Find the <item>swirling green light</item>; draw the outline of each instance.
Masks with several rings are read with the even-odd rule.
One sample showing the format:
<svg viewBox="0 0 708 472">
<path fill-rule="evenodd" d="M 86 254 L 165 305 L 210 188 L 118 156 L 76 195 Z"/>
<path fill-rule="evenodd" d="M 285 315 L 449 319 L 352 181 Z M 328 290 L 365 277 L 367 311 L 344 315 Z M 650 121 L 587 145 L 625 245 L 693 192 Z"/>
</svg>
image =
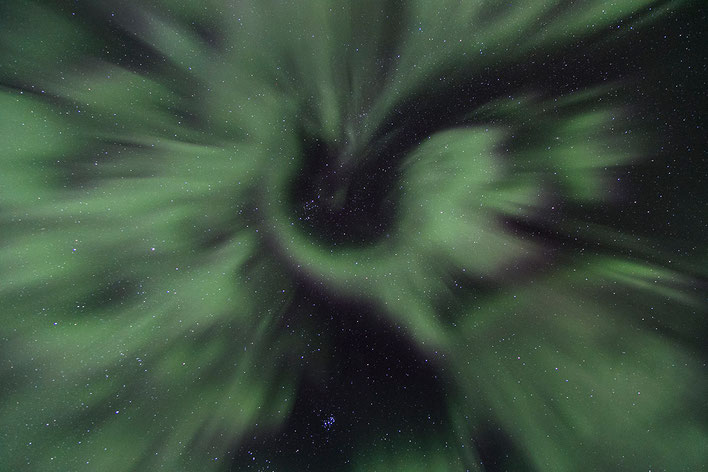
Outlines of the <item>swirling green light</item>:
<svg viewBox="0 0 708 472">
<path fill-rule="evenodd" d="M 357 470 L 524 470 L 699 470 L 705 462 L 705 365 L 700 336 L 705 326 L 705 245 L 679 239 L 679 252 L 661 236 L 635 235 L 624 220 L 607 221 L 600 216 L 627 201 L 619 171 L 650 162 L 657 136 L 634 111 L 633 77 L 579 79 L 580 64 L 603 60 L 675 11 L 692 11 L 690 2 L 461 2 L 161 2 L 78 5 L 15 1 L 1 7 L 0 172 L 2 363 L 0 468 L 11 470 L 226 470 L 239 463 L 238 447 L 283 429 L 294 415 L 300 387 L 339 357 L 334 334 L 319 326 L 312 300 L 356 300 L 382 327 L 398 333 L 432 365 L 444 386 L 445 423 L 427 432 L 416 423 L 404 432 L 386 424 L 346 438 L 356 452 L 339 466 Z M 303 210 L 330 215 L 357 194 L 389 202 L 393 217 L 370 240 L 349 242 L 337 222 L 305 221 Z M 304 203 L 292 188 L 314 157 L 306 152 L 304 136 L 326 148 L 323 179 L 339 184 Z M 315 457 L 293 459 L 273 446 L 267 466 L 277 470 L 330 469 Z M 383 195 L 358 194 L 357 178 L 370 172 L 392 175 Z M 479 438 L 496 427 L 506 455 L 490 466 Z M 330 317 L 350 316 L 330 308 Z"/>
</svg>

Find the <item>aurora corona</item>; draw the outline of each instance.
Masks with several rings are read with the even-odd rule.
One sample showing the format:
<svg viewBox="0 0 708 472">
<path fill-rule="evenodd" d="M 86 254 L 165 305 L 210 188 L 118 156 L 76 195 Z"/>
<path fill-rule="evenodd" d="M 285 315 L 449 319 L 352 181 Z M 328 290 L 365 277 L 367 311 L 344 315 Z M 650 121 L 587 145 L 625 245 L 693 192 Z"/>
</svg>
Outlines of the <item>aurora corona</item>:
<svg viewBox="0 0 708 472">
<path fill-rule="evenodd" d="M 701 2 L 681 1 L 323 1 L 248 0 L 85 2 L 16 0 L 0 5 L 0 443 L 0 469 L 11 471 L 275 470 L 292 471 L 702 470 L 708 462 L 705 371 L 706 267 L 705 137 L 699 104 L 705 105 L 705 66 L 699 44 L 705 16 Z"/>
</svg>

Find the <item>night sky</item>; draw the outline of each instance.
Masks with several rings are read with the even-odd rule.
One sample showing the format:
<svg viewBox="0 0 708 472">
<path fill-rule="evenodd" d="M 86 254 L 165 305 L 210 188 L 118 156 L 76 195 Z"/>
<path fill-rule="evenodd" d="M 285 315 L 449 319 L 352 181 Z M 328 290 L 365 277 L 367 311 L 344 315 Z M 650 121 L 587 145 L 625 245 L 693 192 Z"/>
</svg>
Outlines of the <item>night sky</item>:
<svg viewBox="0 0 708 472">
<path fill-rule="evenodd" d="M 708 288 L 707 40 L 705 4 L 696 0 L 651 1 L 252 0 L 44 1 L 0 1 L 0 471 L 699 471 L 708 468 L 707 336 Z"/>
</svg>

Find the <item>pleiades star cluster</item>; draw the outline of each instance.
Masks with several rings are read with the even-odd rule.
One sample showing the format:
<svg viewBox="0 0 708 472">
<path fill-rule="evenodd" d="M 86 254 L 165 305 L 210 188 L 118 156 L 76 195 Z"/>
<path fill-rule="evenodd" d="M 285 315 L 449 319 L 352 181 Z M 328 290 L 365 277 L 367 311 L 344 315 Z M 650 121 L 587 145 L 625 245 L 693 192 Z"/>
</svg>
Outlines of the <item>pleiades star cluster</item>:
<svg viewBox="0 0 708 472">
<path fill-rule="evenodd" d="M 708 465 L 707 335 L 708 291 L 707 53 L 705 3 L 697 0 L 468 0 L 134 0 L 0 1 L 0 471 L 53 471 L 352 471 L 701 471 Z"/>
</svg>

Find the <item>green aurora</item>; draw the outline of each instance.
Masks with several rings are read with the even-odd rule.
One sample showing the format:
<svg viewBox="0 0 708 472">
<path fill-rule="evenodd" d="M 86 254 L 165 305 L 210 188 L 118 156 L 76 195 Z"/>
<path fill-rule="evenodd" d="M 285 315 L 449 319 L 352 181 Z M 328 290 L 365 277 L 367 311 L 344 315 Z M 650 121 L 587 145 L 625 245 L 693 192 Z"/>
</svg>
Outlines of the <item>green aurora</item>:
<svg viewBox="0 0 708 472">
<path fill-rule="evenodd" d="M 0 469 L 10 471 L 153 471 L 257 470 L 450 471 L 702 470 L 708 462 L 705 341 L 708 262 L 703 160 L 704 128 L 683 97 L 705 104 L 705 89 L 680 74 L 692 60 L 700 70 L 697 33 L 705 12 L 700 2 L 670 1 L 373 1 L 265 1 L 29 2 L 11 0 L 0 5 L 0 308 Z M 307 386 L 329 389 L 323 413 L 336 419 L 331 431 L 321 429 L 319 413 L 305 412 Z M 404 391 L 384 373 L 404 363 L 415 381 Z M 351 383 L 368 365 L 375 364 L 370 385 Z"/>
</svg>

